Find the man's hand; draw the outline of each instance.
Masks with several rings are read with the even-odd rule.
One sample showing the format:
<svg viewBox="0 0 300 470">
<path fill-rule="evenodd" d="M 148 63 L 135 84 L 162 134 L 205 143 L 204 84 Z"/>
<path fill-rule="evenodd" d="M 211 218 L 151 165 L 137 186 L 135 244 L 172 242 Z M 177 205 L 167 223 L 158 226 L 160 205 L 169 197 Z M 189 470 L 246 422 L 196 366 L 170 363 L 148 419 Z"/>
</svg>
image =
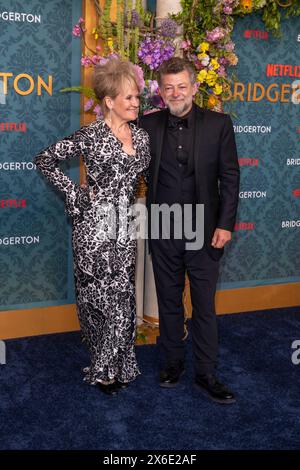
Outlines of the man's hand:
<svg viewBox="0 0 300 470">
<path fill-rule="evenodd" d="M 214 233 L 211 245 L 215 248 L 223 248 L 231 239 L 231 233 L 230 231 L 218 228 L 217 227 Z"/>
</svg>

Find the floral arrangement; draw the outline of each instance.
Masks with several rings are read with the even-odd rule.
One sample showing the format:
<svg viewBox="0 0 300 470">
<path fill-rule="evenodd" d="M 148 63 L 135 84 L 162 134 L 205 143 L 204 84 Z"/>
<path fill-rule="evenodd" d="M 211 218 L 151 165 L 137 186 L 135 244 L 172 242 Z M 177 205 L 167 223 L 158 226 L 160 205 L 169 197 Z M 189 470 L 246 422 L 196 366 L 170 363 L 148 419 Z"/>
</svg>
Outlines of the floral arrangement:
<svg viewBox="0 0 300 470">
<path fill-rule="evenodd" d="M 184 51 L 187 58 L 194 63 L 195 67 L 198 72 L 197 77 L 199 84 L 199 91 L 196 97 L 196 102 L 203 107 L 219 110 L 223 99 L 227 95 L 234 77 L 232 69 L 238 62 L 238 58 L 235 52 L 235 45 L 230 37 L 234 26 L 234 18 L 255 12 L 260 12 L 267 30 L 273 32 L 274 35 L 280 35 L 280 24 L 283 8 L 286 16 L 300 16 L 300 0 L 207 0 L 203 2 L 196 0 L 181 0 L 182 12 L 175 17 L 176 21 L 182 25 L 184 40 Z"/>
<path fill-rule="evenodd" d="M 89 68 L 115 57 L 131 60 L 135 65 L 141 89 L 141 113 L 165 107 L 160 96 L 155 74 L 162 62 L 175 55 L 183 56 L 193 63 L 197 72 L 197 80 L 198 90 L 195 100 L 200 106 L 220 111 L 222 103 L 230 88 L 233 78 L 232 68 L 239 62 L 235 50 L 235 45 L 230 37 L 234 26 L 234 18 L 255 12 L 260 12 L 267 29 L 276 35 L 280 35 L 280 21 L 284 10 L 286 17 L 300 15 L 300 0 L 181 0 L 182 12 L 162 20 L 159 25 L 154 26 L 154 14 L 143 10 L 140 0 L 136 0 L 134 8 L 131 0 L 117 0 L 117 13 L 115 21 L 111 20 L 111 8 L 112 0 L 105 0 L 102 9 L 99 0 L 94 0 L 97 16 L 94 27 L 90 33 L 86 30 L 84 21 L 81 17 L 73 28 L 73 36 L 81 37 L 90 53 L 81 58 L 81 66 Z M 61 91 L 75 91 L 83 93 L 86 98 L 84 108 L 85 112 L 92 112 L 100 117 L 101 109 L 91 88 L 71 87 Z M 95 50 L 91 50 L 86 43 L 86 34 L 91 34 L 97 42 Z"/>
</svg>

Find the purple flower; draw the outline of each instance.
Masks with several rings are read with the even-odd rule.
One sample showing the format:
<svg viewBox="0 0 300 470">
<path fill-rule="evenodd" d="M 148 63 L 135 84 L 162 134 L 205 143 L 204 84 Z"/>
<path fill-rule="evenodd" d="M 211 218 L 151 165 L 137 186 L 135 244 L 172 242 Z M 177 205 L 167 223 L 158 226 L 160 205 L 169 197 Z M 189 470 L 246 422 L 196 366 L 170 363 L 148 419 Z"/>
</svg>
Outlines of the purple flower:
<svg viewBox="0 0 300 470">
<path fill-rule="evenodd" d="M 101 108 L 99 104 L 98 104 L 94 107 L 93 111 L 96 115 L 98 120 L 99 119 L 103 117 L 103 116 Z"/>
<path fill-rule="evenodd" d="M 226 76 L 226 71 L 224 65 L 220 65 L 217 72 L 219 76 L 224 77 Z M 220 62 L 220 59 L 219 60 Z"/>
<path fill-rule="evenodd" d="M 168 19 L 163 19 L 160 26 L 162 36 L 166 37 L 173 38 L 176 36 L 178 26 L 176 22 L 174 20 L 167 18 Z"/>
<path fill-rule="evenodd" d="M 84 111 L 86 112 L 90 110 L 93 106 L 94 105 L 94 101 L 91 97 L 85 104 L 84 107 Z"/>
<path fill-rule="evenodd" d="M 152 70 L 156 70 L 161 64 L 163 62 L 173 56 L 175 51 L 175 47 L 166 41 L 161 39 L 151 39 L 148 35 L 145 40 L 141 42 L 138 52 L 138 56 L 141 61 L 148 66 Z"/>
<path fill-rule="evenodd" d="M 151 97 L 158 93 L 158 82 L 155 80 L 151 80 L 149 79 L 147 83 L 147 89 L 150 97 Z"/>
<path fill-rule="evenodd" d="M 151 97 L 151 102 L 154 107 L 159 108 L 164 108 L 165 106 L 165 104 L 161 96 L 156 94 Z"/>
</svg>

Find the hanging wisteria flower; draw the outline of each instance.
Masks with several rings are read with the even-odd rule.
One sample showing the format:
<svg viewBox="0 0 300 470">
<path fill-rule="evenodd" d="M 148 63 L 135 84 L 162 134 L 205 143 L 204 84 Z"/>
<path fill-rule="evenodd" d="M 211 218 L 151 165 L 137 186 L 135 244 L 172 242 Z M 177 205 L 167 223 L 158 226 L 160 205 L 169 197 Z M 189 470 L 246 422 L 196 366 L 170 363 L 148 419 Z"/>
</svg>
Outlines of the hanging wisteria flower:
<svg viewBox="0 0 300 470">
<path fill-rule="evenodd" d="M 102 107 L 98 104 L 94 107 L 93 111 L 96 115 L 97 119 L 99 119 L 103 118 L 103 114 L 101 108 Z"/>
<path fill-rule="evenodd" d="M 137 27 L 139 23 L 139 14 L 136 10 L 132 10 L 131 13 L 131 26 L 133 27 Z"/>
<path fill-rule="evenodd" d="M 90 110 L 94 105 L 94 101 L 91 97 L 85 104 L 84 107 L 84 111 L 86 112 Z"/>
<path fill-rule="evenodd" d="M 170 38 L 175 38 L 177 31 L 178 26 L 176 22 L 174 20 L 167 18 L 168 19 L 163 19 L 160 26 L 162 36 Z"/>
<path fill-rule="evenodd" d="M 152 70 L 156 70 L 163 62 L 167 60 L 173 56 L 175 51 L 175 47 L 169 42 L 165 40 L 161 39 L 152 39 L 148 36 L 141 44 L 138 52 L 138 56 L 140 60 Z"/>
</svg>

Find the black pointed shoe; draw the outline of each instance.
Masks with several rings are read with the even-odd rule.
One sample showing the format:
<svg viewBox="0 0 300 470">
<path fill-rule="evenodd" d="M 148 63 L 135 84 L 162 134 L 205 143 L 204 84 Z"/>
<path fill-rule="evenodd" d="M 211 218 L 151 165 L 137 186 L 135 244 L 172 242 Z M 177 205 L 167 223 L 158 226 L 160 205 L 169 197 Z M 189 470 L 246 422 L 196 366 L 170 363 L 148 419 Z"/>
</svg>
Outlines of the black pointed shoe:
<svg viewBox="0 0 300 470">
<path fill-rule="evenodd" d="M 195 387 L 209 398 L 214 401 L 221 404 L 231 404 L 236 402 L 235 396 L 225 385 L 220 382 L 214 374 L 209 374 L 207 375 L 196 376 L 195 383 Z"/>
<path fill-rule="evenodd" d="M 179 382 L 181 377 L 184 373 L 185 372 L 183 362 L 179 361 L 177 362 L 173 362 L 168 364 L 165 369 L 161 370 L 160 373 L 160 379 L 159 384 L 161 387 L 168 388 L 173 388 L 177 386 Z"/>
<path fill-rule="evenodd" d="M 98 382 L 98 384 L 97 384 L 101 391 L 107 395 L 111 396 L 115 396 L 118 394 L 119 388 L 116 383 L 116 382 L 108 384 L 105 384 Z"/>
</svg>

